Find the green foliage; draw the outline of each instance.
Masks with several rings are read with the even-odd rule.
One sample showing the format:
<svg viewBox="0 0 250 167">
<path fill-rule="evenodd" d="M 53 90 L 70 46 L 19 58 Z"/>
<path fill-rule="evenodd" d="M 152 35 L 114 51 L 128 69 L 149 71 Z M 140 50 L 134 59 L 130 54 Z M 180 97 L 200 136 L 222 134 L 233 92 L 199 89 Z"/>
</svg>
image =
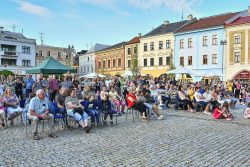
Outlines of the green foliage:
<svg viewBox="0 0 250 167">
<path fill-rule="evenodd" d="M 2 70 L 1 72 L 0 70 L 0 75 L 2 75 L 6 76 L 6 77 L 10 75 L 14 76 L 15 75 L 12 71 L 6 70 Z"/>
<path fill-rule="evenodd" d="M 138 60 L 139 59 L 135 58 L 132 60 L 131 69 L 132 73 L 134 77 L 140 75 L 140 69 L 139 65 Z"/>
</svg>

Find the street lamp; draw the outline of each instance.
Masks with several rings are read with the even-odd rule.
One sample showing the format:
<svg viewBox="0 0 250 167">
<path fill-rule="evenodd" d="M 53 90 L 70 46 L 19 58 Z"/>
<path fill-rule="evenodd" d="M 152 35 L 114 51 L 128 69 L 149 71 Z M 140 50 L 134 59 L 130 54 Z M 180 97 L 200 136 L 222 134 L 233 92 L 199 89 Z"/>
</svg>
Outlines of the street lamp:
<svg viewBox="0 0 250 167">
<path fill-rule="evenodd" d="M 224 60 L 224 47 L 227 43 L 227 41 L 225 40 L 221 40 L 220 42 L 220 46 L 221 44 L 223 46 L 222 53 L 222 82 L 223 80 L 223 75 L 225 74 L 223 74 Z"/>
</svg>

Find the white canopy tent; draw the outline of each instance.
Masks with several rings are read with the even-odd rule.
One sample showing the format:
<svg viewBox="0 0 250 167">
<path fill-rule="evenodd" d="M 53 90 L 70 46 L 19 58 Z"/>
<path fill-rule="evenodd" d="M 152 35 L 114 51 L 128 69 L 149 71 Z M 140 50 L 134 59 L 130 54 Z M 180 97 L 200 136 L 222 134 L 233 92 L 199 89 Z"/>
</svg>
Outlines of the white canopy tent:
<svg viewBox="0 0 250 167">
<path fill-rule="evenodd" d="M 128 77 L 132 77 L 133 75 L 132 71 L 125 71 L 123 75 L 121 76 Z"/>
<path fill-rule="evenodd" d="M 202 78 L 203 74 L 200 73 L 194 70 L 184 67 L 178 67 L 175 69 L 167 72 L 167 74 L 175 74 L 177 79 L 178 78 L 180 78 L 178 77 L 185 75 L 183 74 L 187 74 L 191 76 L 195 82 L 198 81 L 200 81 Z"/>
<path fill-rule="evenodd" d="M 89 73 L 91 74 L 84 75 L 78 78 L 81 78 L 79 79 L 84 78 L 91 78 L 89 79 L 96 78 L 105 78 L 106 76 L 101 74 L 95 73 Z"/>
</svg>

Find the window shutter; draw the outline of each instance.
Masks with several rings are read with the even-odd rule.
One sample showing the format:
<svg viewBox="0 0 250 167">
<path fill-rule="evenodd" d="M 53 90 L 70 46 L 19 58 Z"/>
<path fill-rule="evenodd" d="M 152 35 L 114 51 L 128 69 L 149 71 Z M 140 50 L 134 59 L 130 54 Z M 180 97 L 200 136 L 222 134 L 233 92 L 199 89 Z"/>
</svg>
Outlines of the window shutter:
<svg viewBox="0 0 250 167">
<path fill-rule="evenodd" d="M 230 32 L 229 41 L 230 39 L 229 44 L 230 49 L 229 54 L 229 64 L 232 65 L 234 64 L 234 32 Z"/>
<path fill-rule="evenodd" d="M 241 64 L 245 64 L 245 31 L 241 31 L 241 54 L 240 61 L 241 59 Z"/>
</svg>

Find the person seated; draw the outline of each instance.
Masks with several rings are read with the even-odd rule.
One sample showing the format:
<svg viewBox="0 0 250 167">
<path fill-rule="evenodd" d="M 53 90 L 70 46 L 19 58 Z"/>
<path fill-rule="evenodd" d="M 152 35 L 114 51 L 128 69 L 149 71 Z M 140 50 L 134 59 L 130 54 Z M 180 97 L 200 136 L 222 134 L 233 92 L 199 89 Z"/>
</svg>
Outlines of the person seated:
<svg viewBox="0 0 250 167">
<path fill-rule="evenodd" d="M 210 92 L 211 98 L 210 102 L 213 107 L 215 107 L 217 104 L 218 103 L 221 105 L 219 106 L 223 106 L 224 101 L 221 100 L 220 95 L 219 95 L 216 87 L 215 87 L 213 88 L 212 88 Z M 213 109 L 214 111 L 214 108 Z"/>
<path fill-rule="evenodd" d="M 195 93 L 194 95 L 195 101 L 201 105 L 203 109 L 205 114 L 210 115 L 212 114 L 209 112 L 210 105 L 207 101 L 206 103 L 206 98 L 201 95 L 199 91 L 200 90 L 199 87 L 196 87 L 195 89 Z"/>
<path fill-rule="evenodd" d="M 250 102 L 249 102 L 246 109 L 244 111 L 244 118 L 249 119 L 250 119 Z"/>
<path fill-rule="evenodd" d="M 58 136 L 56 135 L 52 132 L 54 128 L 54 118 L 53 114 L 49 114 L 49 111 L 48 102 L 45 97 L 45 93 L 43 89 L 40 89 L 36 91 L 36 96 L 31 99 L 29 105 L 29 110 L 27 114 L 29 119 L 33 122 L 34 126 L 33 132 L 33 139 L 35 140 L 39 140 L 40 138 L 38 135 L 38 123 L 40 119 L 49 121 L 49 135 L 47 136 L 54 138 Z"/>
<path fill-rule="evenodd" d="M 79 101 L 76 96 L 76 90 L 74 89 L 70 89 L 69 93 L 70 95 L 66 97 L 65 102 L 66 107 L 67 115 L 72 117 L 77 121 L 78 121 L 80 125 L 86 132 L 87 133 L 89 133 L 91 129 L 91 126 L 88 126 L 88 115 L 85 111 L 84 113 L 84 108 L 79 102 Z"/>
<path fill-rule="evenodd" d="M 143 90 L 140 94 L 139 101 L 143 101 L 145 106 L 149 109 L 149 117 L 153 110 L 154 112 L 157 116 L 157 119 L 160 120 L 164 117 L 163 116 L 159 114 L 158 107 L 158 103 L 155 103 L 155 102 L 151 96 L 150 96 L 149 92 L 143 92 Z"/>
<path fill-rule="evenodd" d="M 5 110 L 4 105 L 3 98 L 0 94 L 0 128 L 5 128 L 6 124 L 5 126 L 5 118 L 6 120 L 5 115 Z"/>
<path fill-rule="evenodd" d="M 100 93 L 100 98 L 102 101 L 106 101 L 107 100 L 107 96 L 109 100 L 110 100 L 109 97 L 109 93 L 107 91 L 107 87 L 105 86 L 103 86 L 103 88 L 101 92 Z M 109 102 L 111 103 L 111 108 L 112 110 L 116 110 L 116 104 L 112 101 Z"/>
<path fill-rule="evenodd" d="M 19 105 L 18 107 L 19 101 L 19 100 L 15 93 L 13 93 L 11 88 L 9 87 L 7 87 L 5 91 L 5 94 L 3 98 L 3 103 L 4 101 L 5 106 L 7 109 L 7 113 L 8 121 L 9 119 L 11 121 L 11 125 L 15 124 L 14 123 L 14 119 L 19 116 L 22 115 L 23 111 Z"/>
<path fill-rule="evenodd" d="M 97 103 L 95 95 L 91 94 L 90 93 L 87 97 L 87 94 L 84 98 L 84 101 L 81 101 L 80 103 L 84 108 L 86 113 L 90 116 L 91 116 L 91 124 L 93 124 L 93 126 L 96 122 L 96 125 L 100 125 L 100 118 L 99 120 L 100 115 L 97 109 L 98 106 Z"/>
<path fill-rule="evenodd" d="M 237 99 L 233 97 L 231 92 L 229 91 L 228 86 L 226 89 L 225 87 L 224 96 L 223 100 L 229 103 L 229 106 L 232 108 L 234 108 L 238 100 L 239 99 Z"/>
<path fill-rule="evenodd" d="M 36 94 L 32 92 L 29 94 L 29 98 L 26 99 L 24 106 L 25 106 L 23 112 L 23 116 L 22 114 L 23 118 L 23 123 L 26 124 L 28 123 L 28 118 L 27 114 L 29 110 L 29 104 L 31 99 L 36 96 Z"/>
<path fill-rule="evenodd" d="M 65 87 L 61 87 L 58 94 L 56 95 L 55 100 L 55 104 L 56 102 L 59 109 L 60 114 L 62 114 L 64 116 L 68 115 L 66 113 L 65 104 L 65 100 L 67 96 L 67 89 Z M 68 124 L 67 119 L 65 119 L 65 122 L 64 122 L 67 128 L 71 128 L 70 127 Z"/>
<path fill-rule="evenodd" d="M 124 113 L 125 105 L 125 103 L 119 95 L 118 95 L 113 86 L 111 86 L 110 89 L 109 96 L 110 98 L 116 106 L 116 110 L 119 115 L 122 113 Z M 123 109 L 120 109 L 120 105 L 122 108 Z"/>
<path fill-rule="evenodd" d="M 180 84 L 179 88 L 178 95 L 180 99 L 180 100 L 178 101 L 183 102 L 184 106 L 184 109 L 189 111 L 190 112 L 194 112 L 194 108 L 193 104 L 189 98 L 185 96 L 187 95 L 184 94 L 184 92 L 183 88 Z"/>
<path fill-rule="evenodd" d="M 112 109 L 112 105 L 110 100 L 108 99 L 110 98 L 108 94 L 104 95 L 106 96 L 105 99 L 107 100 L 102 99 L 104 100 L 101 100 L 99 104 L 100 108 L 104 115 L 104 125 L 107 125 L 107 117 L 110 116 L 110 124 L 113 125 L 113 116 L 116 112 L 116 111 Z"/>
<path fill-rule="evenodd" d="M 133 108 L 137 110 L 141 113 L 142 117 L 143 122 L 144 121 L 147 121 L 147 118 L 146 107 L 142 101 L 139 101 L 137 96 L 136 95 L 136 90 L 131 88 L 131 87 L 128 88 L 128 92 L 129 92 L 126 98 L 128 105 L 129 110 L 131 108 Z"/>
<path fill-rule="evenodd" d="M 221 108 L 219 103 L 217 103 L 214 110 L 213 117 L 215 119 L 223 119 L 223 118 L 227 120 L 232 120 L 232 114 L 229 113 L 228 106 L 229 106 L 227 102 L 226 101 L 223 105 L 223 107 Z"/>
</svg>

